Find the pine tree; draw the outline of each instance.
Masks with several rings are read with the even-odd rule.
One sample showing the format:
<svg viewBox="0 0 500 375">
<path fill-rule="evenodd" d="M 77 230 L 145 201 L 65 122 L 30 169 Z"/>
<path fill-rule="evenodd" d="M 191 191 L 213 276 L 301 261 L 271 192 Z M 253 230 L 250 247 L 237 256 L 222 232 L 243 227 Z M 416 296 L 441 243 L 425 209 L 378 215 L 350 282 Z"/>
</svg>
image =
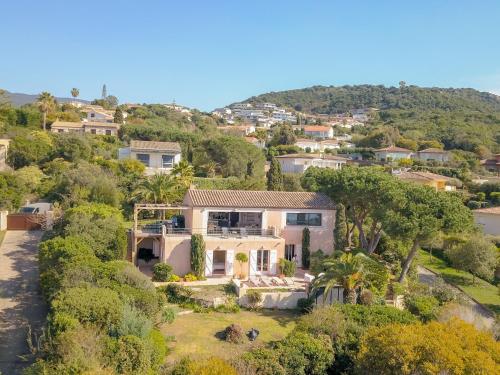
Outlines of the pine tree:
<svg viewBox="0 0 500 375">
<path fill-rule="evenodd" d="M 338 204 L 337 206 L 335 226 L 334 230 L 334 234 L 335 250 L 344 250 L 347 246 L 347 224 L 346 219 L 345 208 L 343 204 Z"/>
<path fill-rule="evenodd" d="M 117 107 L 115 111 L 114 118 L 114 123 L 121 124 L 123 124 L 124 119 L 122 110 L 118 107 Z"/>
<path fill-rule="evenodd" d="M 268 170 L 267 175 L 267 187 L 268 191 L 284 191 L 283 180 L 283 175 L 281 170 L 281 166 L 277 159 L 273 157 L 271 160 L 269 172 Z"/>
</svg>

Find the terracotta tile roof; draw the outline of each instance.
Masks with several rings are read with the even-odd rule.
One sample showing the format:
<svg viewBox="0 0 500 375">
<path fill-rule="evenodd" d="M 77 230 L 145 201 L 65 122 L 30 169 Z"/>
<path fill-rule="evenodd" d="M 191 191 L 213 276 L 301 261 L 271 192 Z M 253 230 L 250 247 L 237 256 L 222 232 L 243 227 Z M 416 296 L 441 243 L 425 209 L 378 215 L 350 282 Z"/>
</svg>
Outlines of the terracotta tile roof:
<svg viewBox="0 0 500 375">
<path fill-rule="evenodd" d="M 239 208 L 271 208 L 294 209 L 335 209 L 334 203 L 325 195 L 321 193 L 301 192 L 263 191 L 227 190 L 204 190 L 190 189 L 186 194 L 185 201 L 188 196 L 194 207 L 216 207 Z"/>
<path fill-rule="evenodd" d="M 287 154 L 275 157 L 279 159 L 293 158 L 314 159 L 335 160 L 343 161 L 347 161 L 347 159 L 339 156 L 333 155 L 324 154 L 302 153 L 297 153 L 293 154 Z"/>
<path fill-rule="evenodd" d="M 317 132 L 326 132 L 330 131 L 331 127 L 327 126 L 305 126 L 304 129 L 304 131 Z"/>
<path fill-rule="evenodd" d="M 56 121 L 52 123 L 51 128 L 83 128 L 83 126 L 81 122 L 72 122 L 60 121 Z"/>
<path fill-rule="evenodd" d="M 474 213 L 485 213 L 489 214 L 500 215 L 500 206 L 496 207 L 484 208 L 473 210 Z"/>
<path fill-rule="evenodd" d="M 136 149 L 154 151 L 162 151 L 181 152 L 181 148 L 178 142 L 166 142 L 152 141 L 134 140 L 130 140 L 130 149 Z"/>
<path fill-rule="evenodd" d="M 404 172 L 394 173 L 395 176 L 400 178 L 404 180 L 411 180 L 432 181 L 454 181 L 454 179 L 449 177 L 429 172 L 421 171 L 406 171 Z"/>
<path fill-rule="evenodd" d="M 423 150 L 417 151 L 420 153 L 446 153 L 448 152 L 441 149 L 435 148 L 428 148 Z"/>
<path fill-rule="evenodd" d="M 296 143 L 300 143 L 304 142 L 309 143 L 317 143 L 317 141 L 310 139 L 302 138 L 298 138 L 296 141 Z"/>
<path fill-rule="evenodd" d="M 390 146 L 390 147 L 383 148 L 375 150 L 374 152 L 391 152 L 412 153 L 413 151 L 403 148 L 394 146 Z"/>
</svg>

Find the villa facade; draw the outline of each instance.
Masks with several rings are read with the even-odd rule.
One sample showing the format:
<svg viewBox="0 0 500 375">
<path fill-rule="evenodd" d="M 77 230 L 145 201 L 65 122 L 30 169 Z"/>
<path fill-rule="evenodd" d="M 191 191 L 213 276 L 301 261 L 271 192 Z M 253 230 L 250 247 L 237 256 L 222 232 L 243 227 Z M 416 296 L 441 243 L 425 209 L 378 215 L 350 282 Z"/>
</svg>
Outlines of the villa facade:
<svg viewBox="0 0 500 375">
<path fill-rule="evenodd" d="M 160 221 L 154 224 L 139 225 L 137 219 L 130 236 L 130 259 L 137 265 L 144 264 L 141 254 L 148 253 L 157 262 L 163 262 L 172 266 L 174 274 L 185 275 L 191 271 L 190 262 L 191 236 L 195 234 L 202 234 L 206 247 L 205 272 L 206 277 L 241 275 L 245 276 L 275 275 L 279 273 L 278 265 L 281 258 L 296 261 L 300 267 L 302 256 L 302 241 L 303 229 L 307 227 L 310 231 L 310 251 L 314 252 L 320 249 L 329 255 L 333 248 L 333 233 L 335 218 L 335 205 L 327 196 L 319 193 L 301 192 L 209 190 L 190 189 L 186 194 L 182 206 L 162 208 L 179 212 L 172 220 Z M 242 265 L 234 260 L 237 253 L 245 253 L 250 261 Z M 143 209 L 147 209 L 152 205 L 144 205 Z"/>
</svg>

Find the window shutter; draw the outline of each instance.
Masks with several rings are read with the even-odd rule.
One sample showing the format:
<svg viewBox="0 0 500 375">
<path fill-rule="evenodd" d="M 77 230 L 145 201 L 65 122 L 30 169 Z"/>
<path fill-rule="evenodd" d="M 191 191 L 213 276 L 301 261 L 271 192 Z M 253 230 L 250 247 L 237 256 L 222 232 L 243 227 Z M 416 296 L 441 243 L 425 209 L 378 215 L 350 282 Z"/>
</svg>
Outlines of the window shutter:
<svg viewBox="0 0 500 375">
<path fill-rule="evenodd" d="M 213 251 L 206 251 L 205 268 L 205 276 L 212 276 L 213 270 Z"/>
<path fill-rule="evenodd" d="M 273 275 L 277 274 L 277 250 L 271 250 L 270 253 L 270 270 Z"/>
<path fill-rule="evenodd" d="M 231 276 L 233 276 L 234 272 L 234 266 L 233 268 L 234 262 L 234 250 L 227 250 L 226 253 L 226 275 Z"/>
<path fill-rule="evenodd" d="M 250 253 L 250 257 L 249 261 L 250 267 L 250 276 L 255 276 L 257 273 L 257 250 L 251 250 Z"/>
</svg>

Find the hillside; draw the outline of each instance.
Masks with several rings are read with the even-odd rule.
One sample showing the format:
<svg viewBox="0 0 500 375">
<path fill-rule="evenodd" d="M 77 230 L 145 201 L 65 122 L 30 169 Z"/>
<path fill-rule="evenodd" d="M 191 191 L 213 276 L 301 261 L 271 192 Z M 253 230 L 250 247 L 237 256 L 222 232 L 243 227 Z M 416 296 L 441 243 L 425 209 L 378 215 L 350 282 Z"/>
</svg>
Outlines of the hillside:
<svg viewBox="0 0 500 375">
<path fill-rule="evenodd" d="M 23 105 L 32 103 L 36 101 L 39 95 L 35 94 L 13 93 L 6 91 L 6 95 L 10 102 L 14 107 L 18 107 Z M 56 100 L 61 103 L 69 102 L 74 100 L 73 98 L 61 97 L 56 97 Z M 91 102 L 80 99 L 76 99 L 80 102 L 88 104 Z"/>
<path fill-rule="evenodd" d="M 358 85 L 356 86 L 343 86 L 337 87 L 315 86 L 308 88 L 268 93 L 249 98 L 245 102 L 255 103 L 270 102 L 295 109 L 303 112 L 317 114 L 331 114 L 345 112 L 355 108 L 375 107 L 379 109 L 426 110 L 443 110 L 447 111 L 462 110 L 485 112 L 500 111 L 500 96 L 467 88 L 426 88 L 414 86 L 392 87 L 387 87 L 380 85 Z"/>
</svg>

